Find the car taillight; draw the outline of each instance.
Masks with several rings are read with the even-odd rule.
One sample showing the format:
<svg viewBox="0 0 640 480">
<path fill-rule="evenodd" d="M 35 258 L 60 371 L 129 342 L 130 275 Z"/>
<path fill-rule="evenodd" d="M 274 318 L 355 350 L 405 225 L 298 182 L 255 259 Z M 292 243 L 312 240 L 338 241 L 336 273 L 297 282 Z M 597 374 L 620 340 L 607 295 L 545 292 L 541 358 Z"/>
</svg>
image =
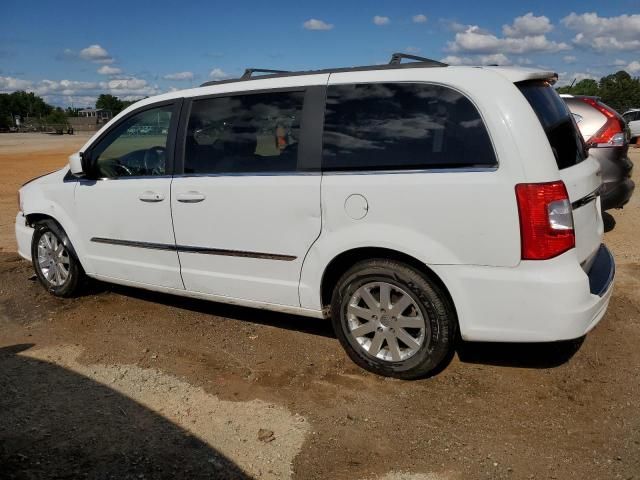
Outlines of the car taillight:
<svg viewBox="0 0 640 480">
<path fill-rule="evenodd" d="M 586 142 L 588 147 L 601 147 L 624 146 L 626 140 L 625 131 L 625 124 L 623 119 L 613 110 L 594 99 L 590 98 L 581 98 L 584 102 L 592 106 L 605 115 L 607 119 L 604 125 L 592 136 Z"/>
<path fill-rule="evenodd" d="M 569 250 L 575 246 L 575 237 L 571 205 L 565 185 L 562 181 L 546 183 L 517 184 L 515 188 L 519 214 L 521 237 L 521 259 L 526 260 L 541 260 L 553 258 Z"/>
</svg>

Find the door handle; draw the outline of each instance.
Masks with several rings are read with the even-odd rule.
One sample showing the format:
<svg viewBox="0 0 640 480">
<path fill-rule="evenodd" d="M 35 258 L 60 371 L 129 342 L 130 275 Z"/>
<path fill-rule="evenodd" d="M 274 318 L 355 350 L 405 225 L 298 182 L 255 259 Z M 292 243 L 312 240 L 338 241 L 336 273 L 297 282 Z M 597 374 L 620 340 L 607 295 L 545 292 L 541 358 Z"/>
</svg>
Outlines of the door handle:
<svg viewBox="0 0 640 480">
<path fill-rule="evenodd" d="M 187 192 L 181 193 L 177 195 L 177 201 L 184 203 L 195 203 L 202 202 L 206 197 L 205 195 L 199 192 L 195 191 L 189 191 Z"/>
<path fill-rule="evenodd" d="M 139 195 L 139 199 L 144 202 L 160 202 L 164 200 L 164 195 L 161 194 L 153 191 L 146 191 Z"/>
</svg>

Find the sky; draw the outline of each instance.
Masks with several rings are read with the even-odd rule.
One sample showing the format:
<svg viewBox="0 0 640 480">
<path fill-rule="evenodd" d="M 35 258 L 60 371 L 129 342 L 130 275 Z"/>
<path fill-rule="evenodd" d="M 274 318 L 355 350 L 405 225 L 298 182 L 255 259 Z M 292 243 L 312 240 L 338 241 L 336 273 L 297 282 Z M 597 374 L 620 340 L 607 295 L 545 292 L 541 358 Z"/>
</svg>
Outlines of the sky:
<svg viewBox="0 0 640 480">
<path fill-rule="evenodd" d="M 541 0 L 536 2 L 463 0 L 449 2 L 397 0 L 330 0 L 307 2 L 303 0 L 255 1 L 118 1 L 101 2 L 66 0 L 61 2 L 32 0 L 5 3 L 0 9 L 0 94 L 20 90 L 33 91 L 55 105 L 92 106 L 100 93 L 109 93 L 128 100 L 198 85 L 206 81 L 240 76 L 246 67 L 300 70 L 387 63 L 392 53 L 398 51 L 427 57 L 453 64 L 502 64 L 551 69 L 560 74 L 560 83 L 571 83 L 574 79 L 595 78 L 623 69 L 640 76 L 640 0 Z"/>
</svg>

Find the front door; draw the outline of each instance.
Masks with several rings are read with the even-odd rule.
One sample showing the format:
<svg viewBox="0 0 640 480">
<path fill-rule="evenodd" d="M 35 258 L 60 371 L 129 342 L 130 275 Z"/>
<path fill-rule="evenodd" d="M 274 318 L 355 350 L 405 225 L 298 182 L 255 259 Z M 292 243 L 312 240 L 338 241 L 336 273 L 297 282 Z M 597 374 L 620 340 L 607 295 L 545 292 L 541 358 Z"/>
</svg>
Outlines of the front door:
<svg viewBox="0 0 640 480">
<path fill-rule="evenodd" d="M 318 150 L 309 146 L 316 138 L 310 127 L 314 113 L 306 106 L 320 103 L 308 100 L 320 92 L 316 89 L 299 88 L 294 90 L 235 94 L 196 99 L 192 103 L 187 126 L 184 155 L 184 174 L 175 176 L 172 186 L 172 210 L 183 281 L 187 290 L 220 296 L 290 306 L 299 306 L 298 288 L 302 263 L 307 252 L 320 233 L 320 175 L 307 169 Z M 326 82 L 326 78 L 318 78 L 319 82 Z"/>
<path fill-rule="evenodd" d="M 75 205 L 79 223 L 82 227 L 83 242 L 86 247 L 88 272 L 111 280 L 183 289 L 172 224 L 170 198 L 171 174 L 173 155 L 173 135 L 179 114 L 179 102 L 146 108 L 125 118 L 105 135 L 85 153 L 88 158 L 89 179 L 81 179 L 75 191 Z"/>
</svg>

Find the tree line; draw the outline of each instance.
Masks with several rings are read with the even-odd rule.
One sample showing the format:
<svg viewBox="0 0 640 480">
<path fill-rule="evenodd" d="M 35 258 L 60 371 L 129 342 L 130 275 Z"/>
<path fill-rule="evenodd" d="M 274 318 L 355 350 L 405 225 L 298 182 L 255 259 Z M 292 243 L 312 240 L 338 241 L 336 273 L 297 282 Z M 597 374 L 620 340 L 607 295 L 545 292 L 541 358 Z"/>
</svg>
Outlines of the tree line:
<svg viewBox="0 0 640 480">
<path fill-rule="evenodd" d="M 5 130 L 14 126 L 16 115 L 21 118 L 22 123 L 38 124 L 67 124 L 67 118 L 77 116 L 79 109 L 70 107 L 64 109 L 50 105 L 32 92 L 16 91 L 17 92 L 0 94 L 0 128 Z M 115 96 L 108 94 L 101 94 L 95 104 L 95 108 L 100 109 L 110 110 L 115 116 L 134 102 L 122 100 Z"/>
<path fill-rule="evenodd" d="M 640 77 L 633 77 L 625 71 L 620 71 L 603 77 L 598 81 L 591 79 L 584 79 L 572 85 L 557 88 L 558 93 L 565 93 L 577 95 L 587 95 L 600 97 L 602 101 L 621 113 L 631 108 L 640 108 Z M 15 117 L 20 116 L 23 122 L 55 124 L 66 124 L 69 117 L 78 115 L 78 109 L 69 107 L 65 110 L 48 104 L 40 97 L 31 92 L 18 91 L 8 94 L 0 94 L 0 129 L 7 129 L 15 125 Z M 95 108 L 109 110 L 115 115 L 135 102 L 122 100 L 110 94 L 101 94 L 95 104 Z"/>
<path fill-rule="evenodd" d="M 560 93 L 564 93 L 576 95 L 587 95 L 600 97 L 602 101 L 622 114 L 631 108 L 640 108 L 640 77 L 633 77 L 625 71 L 620 71 L 603 77 L 598 81 L 591 79 L 584 79 L 571 86 L 566 86 L 556 89 Z"/>
</svg>

